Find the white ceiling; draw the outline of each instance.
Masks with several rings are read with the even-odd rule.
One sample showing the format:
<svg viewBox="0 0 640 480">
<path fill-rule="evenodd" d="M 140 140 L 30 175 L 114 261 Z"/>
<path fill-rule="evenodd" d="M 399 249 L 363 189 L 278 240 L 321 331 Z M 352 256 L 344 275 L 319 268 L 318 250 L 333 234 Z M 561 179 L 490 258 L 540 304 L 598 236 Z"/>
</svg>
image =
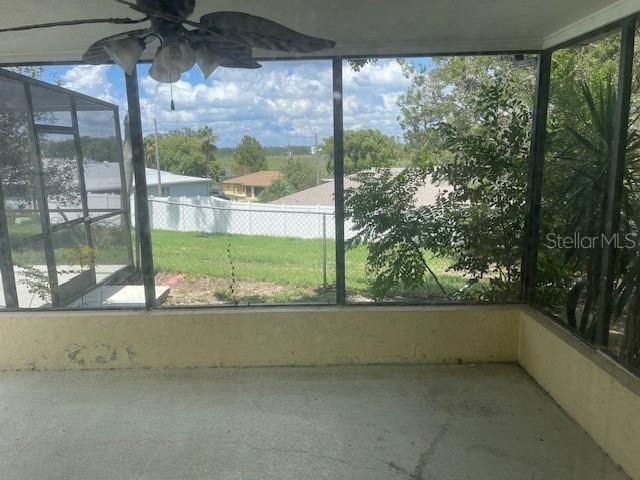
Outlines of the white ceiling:
<svg viewBox="0 0 640 480">
<path fill-rule="evenodd" d="M 334 50 L 317 54 L 323 56 L 333 55 L 420 54 L 492 51 L 537 50 L 552 46 L 603 25 L 640 11 L 640 0 L 332 0 L 198 0 L 193 20 L 210 11 L 235 10 L 264 16 L 307 34 L 333 39 L 338 43 Z M 98 24 L 6 33 L 0 33 L 0 63 L 79 61 L 85 49 L 93 42 L 107 35 L 139 27 L 131 26 Z M 2 0 L 3 13 L 0 17 L 0 28 L 28 24 L 83 18 L 141 16 L 135 12 L 111 0 Z M 282 57 L 281 52 L 255 51 L 257 57 Z"/>
</svg>

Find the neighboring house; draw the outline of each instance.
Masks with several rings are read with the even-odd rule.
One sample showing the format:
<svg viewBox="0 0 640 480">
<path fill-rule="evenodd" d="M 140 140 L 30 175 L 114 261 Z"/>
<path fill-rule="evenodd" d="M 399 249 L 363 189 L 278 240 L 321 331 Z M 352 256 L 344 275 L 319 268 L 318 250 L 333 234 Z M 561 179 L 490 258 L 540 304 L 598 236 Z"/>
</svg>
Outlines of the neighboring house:
<svg viewBox="0 0 640 480">
<path fill-rule="evenodd" d="M 222 182 L 222 190 L 225 195 L 236 197 L 252 198 L 256 198 L 269 186 L 282 175 L 281 172 L 264 170 L 228 179 Z"/>
<path fill-rule="evenodd" d="M 146 180 L 148 193 L 152 196 L 169 196 L 173 197 L 184 196 L 208 196 L 210 191 L 210 179 L 176 174 L 160 170 L 160 182 L 161 188 L 158 192 L 158 170 L 151 168 L 146 168 Z M 121 189 L 118 163 L 100 162 L 89 160 L 84 165 L 87 189 L 87 193 L 108 193 L 119 194 Z"/>
<path fill-rule="evenodd" d="M 184 196 L 188 197 L 203 196 L 209 196 L 210 192 L 210 179 L 190 176 L 180 175 L 160 170 L 161 178 L 161 189 L 158 193 L 158 172 L 156 169 L 146 168 L 147 189 L 150 195 L 166 197 L 166 196 L 175 197 Z"/>
<path fill-rule="evenodd" d="M 334 181 L 328 181 L 314 187 L 291 194 L 271 202 L 272 204 L 305 205 L 334 206 Z M 416 201 L 418 205 L 430 205 L 435 203 L 438 194 L 442 191 L 447 189 L 448 185 L 441 183 L 437 185 L 431 181 L 431 177 L 427 177 L 425 184 L 416 192 Z M 358 184 L 354 179 L 354 174 L 344 178 L 344 189 L 357 188 Z M 392 173 L 396 175 L 401 172 L 404 168 L 391 168 Z"/>
</svg>

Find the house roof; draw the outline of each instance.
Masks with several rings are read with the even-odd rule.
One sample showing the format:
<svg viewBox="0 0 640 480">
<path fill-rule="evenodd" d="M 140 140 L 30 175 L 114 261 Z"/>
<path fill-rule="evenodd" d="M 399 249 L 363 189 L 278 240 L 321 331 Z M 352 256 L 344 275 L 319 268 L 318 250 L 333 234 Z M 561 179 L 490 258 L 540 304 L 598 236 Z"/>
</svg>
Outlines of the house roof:
<svg viewBox="0 0 640 480">
<path fill-rule="evenodd" d="M 330 181 L 311 188 L 286 196 L 271 202 L 275 204 L 300 205 L 309 205 L 334 206 L 334 181 Z M 416 203 L 419 205 L 430 205 L 434 203 L 439 193 L 443 190 L 448 188 L 448 185 L 441 183 L 436 185 L 431 179 L 431 177 L 427 177 L 427 181 L 416 193 Z M 353 175 L 344 178 L 344 189 L 355 188 L 358 186 L 358 182 L 354 180 Z M 402 171 L 402 168 L 391 168 L 392 173 L 396 175 Z"/>
<path fill-rule="evenodd" d="M 84 165 L 87 190 L 89 192 L 102 192 L 115 191 L 121 189 L 120 170 L 118 163 L 100 162 L 89 160 Z M 162 186 L 192 183 L 210 183 L 210 179 L 181 175 L 160 170 Z M 146 184 L 150 187 L 158 185 L 157 169 L 146 168 Z"/>
<path fill-rule="evenodd" d="M 247 186 L 266 187 L 270 186 L 272 183 L 282 175 L 280 171 L 274 171 L 265 170 L 256 172 L 228 179 L 222 182 L 224 184 L 230 184 Z"/>
<path fill-rule="evenodd" d="M 189 176 L 177 174 L 161 170 L 161 181 L 162 185 L 170 185 L 190 183 L 210 183 L 210 180 L 206 178 Z M 158 181 L 157 174 L 158 170 L 151 168 L 146 168 L 146 173 L 147 185 L 157 185 Z"/>
<path fill-rule="evenodd" d="M 492 51 L 538 50 L 548 48 L 637 12 L 640 8 L 639 0 L 406 0 L 383 1 L 359 0 L 306 0 L 302 2 L 287 0 L 198 0 L 191 20 L 197 21 L 203 14 L 215 11 L 233 10 L 263 16 L 305 33 L 335 40 L 337 44 L 333 50 L 314 53 L 310 56 L 350 55 L 354 56 L 407 54 L 416 55 Z M 48 62 L 77 62 L 90 44 L 106 36 L 147 27 L 148 23 L 129 25 L 102 23 L 13 32 L 0 35 L 0 63 Z M 3 12 L 0 18 L 0 28 L 84 18 L 129 17 L 139 19 L 142 15 L 115 1 L 95 0 L 2 0 Z M 255 58 L 280 58 L 297 55 L 275 51 L 254 49 Z M 150 60 L 157 48 L 156 40 L 145 50 L 143 59 Z"/>
</svg>

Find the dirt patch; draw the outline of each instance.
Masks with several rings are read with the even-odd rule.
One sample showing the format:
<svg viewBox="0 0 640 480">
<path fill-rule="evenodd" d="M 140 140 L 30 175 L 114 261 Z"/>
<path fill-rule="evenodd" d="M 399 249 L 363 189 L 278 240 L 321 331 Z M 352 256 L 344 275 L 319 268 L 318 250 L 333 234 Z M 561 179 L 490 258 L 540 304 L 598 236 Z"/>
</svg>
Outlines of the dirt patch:
<svg viewBox="0 0 640 480">
<path fill-rule="evenodd" d="M 169 287 L 172 289 L 176 287 L 184 281 L 187 275 L 181 274 L 167 274 L 162 276 L 161 284 Z"/>
<path fill-rule="evenodd" d="M 164 305 L 208 305 L 274 303 L 298 301 L 323 301 L 324 297 L 331 298 L 331 292 L 320 292 L 311 288 L 306 288 L 269 282 L 249 281 L 236 281 L 232 288 L 228 279 L 212 277 L 188 277 L 184 274 L 168 273 L 160 273 L 155 276 L 157 284 L 171 286 L 171 291 Z"/>
</svg>

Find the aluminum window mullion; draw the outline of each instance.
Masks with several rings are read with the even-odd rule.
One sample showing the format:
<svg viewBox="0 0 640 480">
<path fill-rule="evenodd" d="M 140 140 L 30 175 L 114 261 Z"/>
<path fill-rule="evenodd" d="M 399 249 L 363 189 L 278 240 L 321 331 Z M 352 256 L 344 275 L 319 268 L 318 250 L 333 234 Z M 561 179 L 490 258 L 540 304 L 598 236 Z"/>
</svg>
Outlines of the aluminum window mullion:
<svg viewBox="0 0 640 480">
<path fill-rule="evenodd" d="M 633 67 L 636 24 L 635 18 L 625 21 L 622 27 L 617 95 L 614 110 L 614 133 L 607 175 L 607 201 L 605 213 L 604 238 L 609 240 L 619 233 L 620 215 L 625 168 L 628 128 L 633 77 Z M 604 346 L 608 344 L 610 321 L 613 308 L 614 283 L 616 274 L 615 267 L 617 253 L 615 241 L 603 246 L 601 269 L 600 289 L 598 303 L 598 319 L 596 329 L 596 344 Z"/>
<path fill-rule="evenodd" d="M 89 222 L 87 223 L 92 224 L 97 223 L 107 219 L 121 215 L 125 215 L 126 214 L 126 210 L 122 209 L 118 209 L 120 210 L 111 211 L 108 213 L 94 217 L 92 217 L 86 221 Z"/>
<path fill-rule="evenodd" d="M 6 308 L 18 308 L 18 297 L 12 258 L 10 240 L 3 193 L 2 185 L 0 182 L 0 275 L 2 280 L 5 304 Z"/>
<path fill-rule="evenodd" d="M 123 148 L 118 148 L 119 156 L 118 160 L 120 165 L 121 185 L 121 206 L 124 211 L 125 223 L 128 232 L 129 232 L 127 245 L 130 265 L 134 266 L 135 262 L 131 237 L 131 207 L 129 187 L 127 180 L 126 172 L 124 162 L 124 157 Z M 123 146 L 120 124 L 120 119 L 118 109 L 114 107 L 113 111 L 115 127 L 115 131 L 117 144 L 121 147 Z"/>
<path fill-rule="evenodd" d="M 333 153 L 334 173 L 335 228 L 336 272 L 336 298 L 337 304 L 342 305 L 346 304 L 345 245 L 344 230 L 344 138 L 343 93 L 342 66 L 343 62 L 341 57 L 337 57 L 332 60 L 333 94 L 333 137 L 334 149 Z"/>
<path fill-rule="evenodd" d="M 125 73 L 126 90 L 128 103 L 129 125 L 135 186 L 136 230 L 139 239 L 142 273 L 145 295 L 145 307 L 149 309 L 156 307 L 155 280 L 152 249 L 152 243 L 148 202 L 148 195 L 146 181 L 146 167 L 144 161 L 144 151 L 137 71 L 135 69 L 131 75 Z"/>
<path fill-rule="evenodd" d="M 34 129 L 37 134 L 59 134 L 74 135 L 75 131 L 73 127 L 60 126 L 54 125 L 47 125 L 34 123 Z"/>
<path fill-rule="evenodd" d="M 59 285 L 54 251 L 51 237 L 49 209 L 42 164 L 40 144 L 33 113 L 33 105 L 30 84 L 25 82 L 23 84 L 27 101 L 28 115 L 28 125 L 32 143 L 34 147 L 33 159 L 36 193 L 38 200 L 41 226 L 44 237 L 43 242 L 50 287 L 51 300 L 54 307 L 59 306 L 60 299 L 59 294 Z"/>
<path fill-rule="evenodd" d="M 540 229 L 540 222 L 543 174 L 546 141 L 547 119 L 549 100 L 551 64 L 552 51 L 545 51 L 538 58 L 536 73 L 536 94 L 533 112 L 533 120 L 530 151 L 527 194 L 525 208 L 525 220 L 523 234 L 523 245 L 521 269 L 521 300 L 530 304 L 534 302 L 535 297 Z"/>
<path fill-rule="evenodd" d="M 84 161 L 81 144 L 77 114 L 76 101 L 73 95 L 69 95 L 71 108 L 71 114 L 73 134 L 76 151 L 76 157 L 78 172 L 81 199 L 83 214 L 83 221 L 85 228 L 86 241 L 89 248 L 94 249 L 93 237 L 89 221 L 89 213 L 88 198 L 86 186 L 84 166 Z M 91 269 L 93 276 L 94 284 L 98 282 L 95 269 L 95 265 L 91 265 Z"/>
</svg>

